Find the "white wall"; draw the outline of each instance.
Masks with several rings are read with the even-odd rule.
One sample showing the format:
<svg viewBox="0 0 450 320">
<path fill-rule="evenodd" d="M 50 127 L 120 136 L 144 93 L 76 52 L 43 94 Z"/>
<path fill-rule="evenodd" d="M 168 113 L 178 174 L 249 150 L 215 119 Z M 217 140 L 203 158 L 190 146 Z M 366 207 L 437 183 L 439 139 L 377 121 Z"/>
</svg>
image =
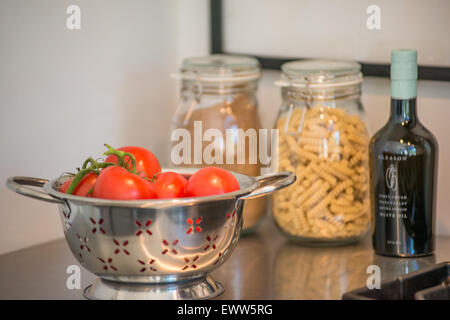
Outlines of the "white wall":
<svg viewBox="0 0 450 320">
<path fill-rule="evenodd" d="M 2 153 L 0 172 L 0 254 L 61 237 L 62 232 L 56 206 L 20 196 L 6 189 L 5 182 L 8 176 L 17 175 L 53 178 L 65 171 L 72 170 L 89 155 L 98 155 L 104 150 L 103 143 L 108 142 L 114 146 L 127 145 L 141 145 L 150 148 L 166 163 L 168 153 L 167 149 L 169 126 L 176 103 L 176 83 L 168 75 L 178 67 L 179 1 L 141 0 L 79 0 L 73 1 L 51 0 L 28 1 L 24 0 L 1 0 L 0 6 L 0 146 Z M 66 25 L 66 8 L 72 3 L 80 6 L 82 19 L 81 30 L 67 30 Z"/>
<path fill-rule="evenodd" d="M 227 51 L 263 55 L 289 57 L 316 57 L 388 63 L 391 48 L 416 48 L 419 53 L 418 60 L 420 64 L 450 66 L 450 40 L 448 42 L 450 1 L 446 0 L 377 0 L 322 0 L 318 1 L 308 0 L 225 0 L 224 4 L 225 20 L 225 46 Z M 376 5 L 379 10 L 377 22 L 380 29 L 367 29 L 367 22 L 373 14 L 370 5 Z"/>
<path fill-rule="evenodd" d="M 177 0 L 177 15 L 178 19 L 177 24 L 177 69 L 172 71 L 177 71 L 181 64 L 184 58 L 191 57 L 208 55 L 210 50 L 210 35 L 209 28 L 210 24 L 209 9 L 209 0 L 191 0 L 189 1 Z"/>
</svg>

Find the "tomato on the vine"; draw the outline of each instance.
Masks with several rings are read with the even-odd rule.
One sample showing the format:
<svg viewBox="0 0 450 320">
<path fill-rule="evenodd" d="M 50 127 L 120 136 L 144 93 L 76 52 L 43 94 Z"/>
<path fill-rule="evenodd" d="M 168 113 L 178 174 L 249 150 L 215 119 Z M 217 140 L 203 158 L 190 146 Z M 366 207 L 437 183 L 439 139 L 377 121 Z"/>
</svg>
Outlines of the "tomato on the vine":
<svg viewBox="0 0 450 320">
<path fill-rule="evenodd" d="M 157 197 L 161 199 L 178 198 L 183 196 L 185 187 L 188 181 L 184 176 L 175 172 L 164 172 L 157 175 L 156 179 L 153 184 Z"/>
<path fill-rule="evenodd" d="M 107 150 L 102 154 L 107 157 L 104 161 L 96 160 L 91 157 L 87 158 L 78 172 L 62 185 L 59 190 L 63 192 L 81 196 L 118 200 L 155 199 L 154 198 L 164 199 L 207 196 L 229 193 L 240 189 L 238 181 L 231 172 L 217 167 L 206 167 L 199 170 L 188 179 L 184 176 L 175 172 L 161 172 L 161 166 L 154 154 L 145 148 L 134 146 L 129 146 L 116 149 L 105 143 Z"/>
<path fill-rule="evenodd" d="M 131 173 L 125 168 L 117 166 L 111 166 L 102 170 L 96 181 L 93 191 L 93 197 L 98 198 L 121 200 L 152 199 L 157 197 L 154 191 L 151 182 L 135 174 Z"/>
<path fill-rule="evenodd" d="M 191 197 L 206 196 L 215 195 L 232 192 L 240 189 L 239 184 L 236 178 L 228 171 L 224 169 L 215 167 L 206 167 L 199 170 L 190 177 L 186 186 L 185 191 L 185 197 Z"/>
<path fill-rule="evenodd" d="M 136 172 L 140 175 L 144 177 L 152 178 L 157 173 L 161 172 L 161 167 L 159 162 L 155 155 L 150 151 L 144 148 L 135 146 L 128 146 L 115 149 L 117 150 L 126 152 L 131 154 L 135 157 L 136 161 Z M 105 162 L 118 163 L 118 159 L 116 155 L 109 155 L 105 160 Z M 129 156 L 125 156 L 124 159 L 125 163 L 128 163 L 127 168 L 132 171 L 132 165 L 131 160 Z"/>
<path fill-rule="evenodd" d="M 74 195 L 81 196 L 92 196 L 92 190 L 96 182 L 97 178 L 97 174 L 92 172 L 84 176 L 82 180 L 80 182 L 75 188 L 72 194 Z M 59 191 L 65 193 L 66 193 L 70 185 L 73 180 L 73 178 L 67 181 L 61 186 Z"/>
</svg>

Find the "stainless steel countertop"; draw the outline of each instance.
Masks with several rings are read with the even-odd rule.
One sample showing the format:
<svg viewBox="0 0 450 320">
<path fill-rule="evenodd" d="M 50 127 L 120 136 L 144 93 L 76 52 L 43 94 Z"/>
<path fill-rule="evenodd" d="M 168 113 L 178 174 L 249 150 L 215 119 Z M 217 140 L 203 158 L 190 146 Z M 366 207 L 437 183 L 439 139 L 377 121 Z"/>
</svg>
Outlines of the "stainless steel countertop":
<svg viewBox="0 0 450 320">
<path fill-rule="evenodd" d="M 344 292 L 365 286 L 369 276 L 366 272 L 368 265 L 377 265 L 381 267 L 381 280 L 390 280 L 401 274 L 409 273 L 432 264 L 450 260 L 450 237 L 437 237 L 437 249 L 434 255 L 428 257 L 415 259 L 404 259 L 378 256 L 373 253 L 369 236 L 359 244 L 342 247 L 304 247 L 287 241 L 276 229 L 270 217 L 266 217 L 254 234 L 243 236 L 228 261 L 213 273 L 213 277 L 225 286 L 225 292 L 217 299 L 340 299 Z M 66 286 L 66 281 L 69 275 L 65 272 L 69 265 L 78 265 L 64 239 L 51 242 L 0 256 L 0 299 L 83 299 L 82 290 L 97 278 L 81 267 L 81 290 L 69 290 Z"/>
</svg>

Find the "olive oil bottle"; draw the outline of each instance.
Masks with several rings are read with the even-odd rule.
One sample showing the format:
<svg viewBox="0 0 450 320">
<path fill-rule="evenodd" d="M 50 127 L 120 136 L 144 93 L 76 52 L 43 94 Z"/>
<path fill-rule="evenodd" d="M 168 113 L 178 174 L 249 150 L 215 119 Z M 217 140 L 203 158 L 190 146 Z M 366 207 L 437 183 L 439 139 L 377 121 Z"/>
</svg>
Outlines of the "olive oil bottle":
<svg viewBox="0 0 450 320">
<path fill-rule="evenodd" d="M 434 230 L 435 218 L 438 147 L 437 142 L 433 134 L 422 125 L 418 119 L 416 110 L 417 52 L 413 50 L 394 50 L 391 55 L 391 113 L 387 124 L 378 131 L 372 138 L 369 146 L 371 183 L 371 205 L 374 222 L 373 237 L 373 247 L 377 254 L 403 257 L 428 255 L 433 253 L 435 245 Z"/>
</svg>

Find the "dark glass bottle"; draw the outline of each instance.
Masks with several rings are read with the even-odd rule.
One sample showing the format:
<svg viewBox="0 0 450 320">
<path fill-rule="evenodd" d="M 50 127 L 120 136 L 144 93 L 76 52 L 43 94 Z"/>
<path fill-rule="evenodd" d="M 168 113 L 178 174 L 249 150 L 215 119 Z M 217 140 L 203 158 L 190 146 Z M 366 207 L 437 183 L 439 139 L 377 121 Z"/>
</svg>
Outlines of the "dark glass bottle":
<svg viewBox="0 0 450 320">
<path fill-rule="evenodd" d="M 369 148 L 370 159 L 372 212 L 374 219 L 373 246 L 376 253 L 384 255 L 399 256 L 403 257 L 428 255 L 433 253 L 435 245 L 434 233 L 436 197 L 438 146 L 435 137 L 418 120 L 416 110 L 416 94 L 415 80 L 417 76 L 417 63 L 415 65 L 416 72 L 413 85 L 411 81 L 411 70 L 406 70 L 406 75 L 400 76 L 401 66 L 395 70 L 394 75 L 391 68 L 392 87 L 391 115 L 387 124 L 372 137 Z M 407 55 L 402 54 L 404 59 L 414 59 Z M 409 83 L 397 84 L 398 81 L 409 81 Z M 403 79 L 393 79 L 396 75 Z M 405 69 L 411 68 L 408 64 Z M 415 63 L 417 58 L 415 54 Z"/>
</svg>

